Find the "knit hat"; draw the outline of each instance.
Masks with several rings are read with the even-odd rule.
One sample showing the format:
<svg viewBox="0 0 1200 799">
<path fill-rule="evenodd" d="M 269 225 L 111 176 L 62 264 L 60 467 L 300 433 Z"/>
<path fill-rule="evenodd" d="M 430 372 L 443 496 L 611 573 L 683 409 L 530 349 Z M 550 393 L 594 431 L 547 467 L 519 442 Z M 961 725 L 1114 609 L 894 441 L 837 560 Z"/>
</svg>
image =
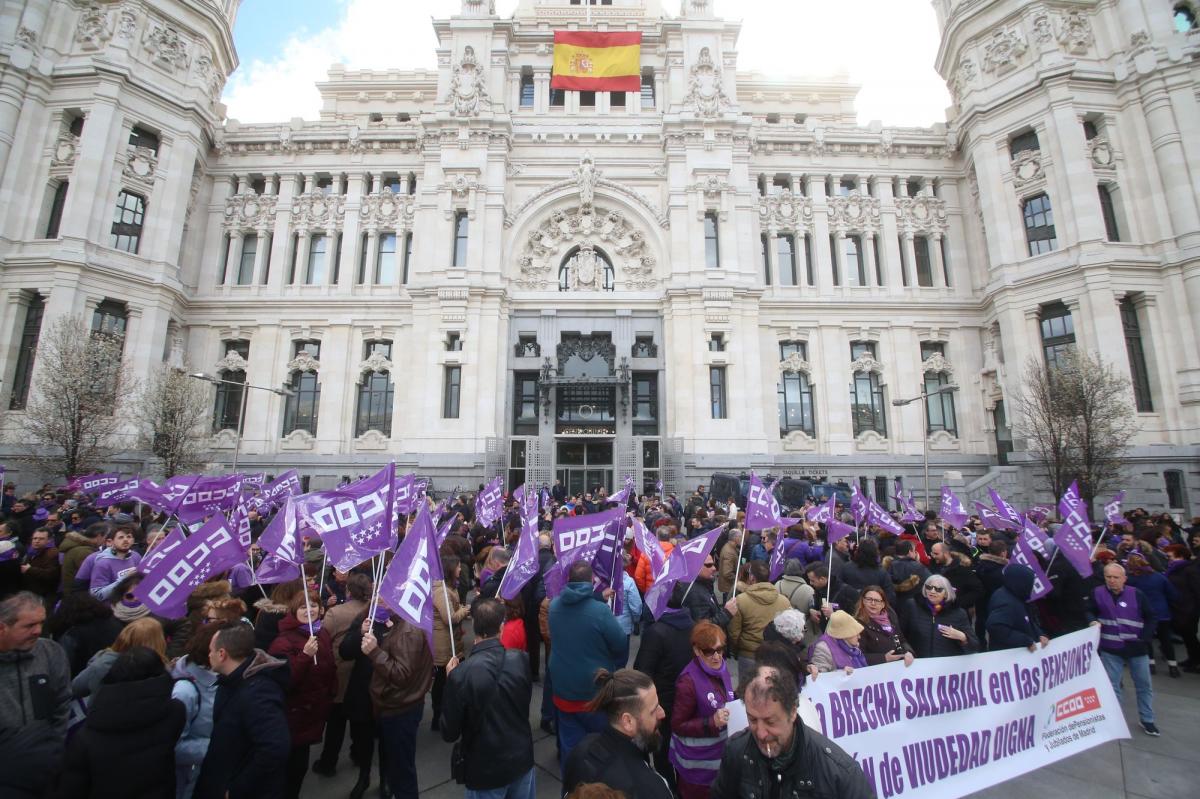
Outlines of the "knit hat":
<svg viewBox="0 0 1200 799">
<path fill-rule="evenodd" d="M 46 508 L 38 508 L 34 513 L 32 517 L 33 521 L 40 522 L 46 520 L 48 517 L 49 513 Z"/>
<path fill-rule="evenodd" d="M 865 627 L 846 611 L 836 610 L 830 617 L 826 632 L 831 637 L 841 640 L 845 640 L 861 633 Z"/>
</svg>

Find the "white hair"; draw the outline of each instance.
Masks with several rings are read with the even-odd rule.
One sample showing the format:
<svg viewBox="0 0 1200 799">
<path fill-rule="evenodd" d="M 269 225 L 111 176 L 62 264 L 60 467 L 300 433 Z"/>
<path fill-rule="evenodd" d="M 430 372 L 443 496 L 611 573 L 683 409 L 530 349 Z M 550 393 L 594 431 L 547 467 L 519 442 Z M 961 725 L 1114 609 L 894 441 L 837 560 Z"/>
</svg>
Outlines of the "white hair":
<svg viewBox="0 0 1200 799">
<path fill-rule="evenodd" d="M 956 600 L 956 591 L 954 587 L 946 577 L 942 575 L 935 574 L 928 577 L 924 582 L 924 586 L 934 585 L 943 588 L 945 592 L 946 600 L 952 602 Z"/>
<path fill-rule="evenodd" d="M 784 638 L 793 643 L 800 641 L 803 637 L 806 626 L 806 618 L 801 612 L 795 609 L 788 609 L 778 614 L 774 620 L 776 631 Z"/>
</svg>

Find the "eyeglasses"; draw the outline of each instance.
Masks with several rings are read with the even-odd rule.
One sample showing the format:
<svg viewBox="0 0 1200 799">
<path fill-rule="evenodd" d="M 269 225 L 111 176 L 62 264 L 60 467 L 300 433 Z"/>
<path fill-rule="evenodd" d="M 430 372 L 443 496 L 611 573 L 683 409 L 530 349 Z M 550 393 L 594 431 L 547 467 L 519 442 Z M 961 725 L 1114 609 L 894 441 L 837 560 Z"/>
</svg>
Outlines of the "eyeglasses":
<svg viewBox="0 0 1200 799">
<path fill-rule="evenodd" d="M 863 602 L 876 603 L 883 603 L 884 600 L 880 597 L 864 596 L 862 600 Z"/>
<path fill-rule="evenodd" d="M 924 590 L 928 592 L 945 593 L 945 588 L 939 586 L 933 585 L 925 585 Z"/>
<path fill-rule="evenodd" d="M 725 646 L 721 645 L 713 648 L 700 648 L 700 652 L 706 657 L 710 657 L 716 654 L 723 654 L 725 650 Z"/>
</svg>

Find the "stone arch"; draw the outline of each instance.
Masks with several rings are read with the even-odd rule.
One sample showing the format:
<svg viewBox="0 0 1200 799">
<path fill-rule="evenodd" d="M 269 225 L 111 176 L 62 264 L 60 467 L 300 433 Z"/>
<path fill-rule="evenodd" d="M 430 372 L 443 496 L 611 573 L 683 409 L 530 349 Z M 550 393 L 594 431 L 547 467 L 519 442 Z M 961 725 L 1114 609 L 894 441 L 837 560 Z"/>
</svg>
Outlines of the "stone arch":
<svg viewBox="0 0 1200 799">
<path fill-rule="evenodd" d="M 516 289 L 557 292 L 559 285 L 559 268 L 570 250 L 586 244 L 604 252 L 613 266 L 616 292 L 653 290 L 660 286 L 666 275 L 664 255 L 667 251 L 661 227 L 648 209 L 606 191 L 603 186 L 597 189 L 592 205 L 581 204 L 577 187 L 572 184 L 563 186 L 537 206 L 527 203 L 521 218 L 514 220 L 506 250 L 506 277 Z"/>
</svg>

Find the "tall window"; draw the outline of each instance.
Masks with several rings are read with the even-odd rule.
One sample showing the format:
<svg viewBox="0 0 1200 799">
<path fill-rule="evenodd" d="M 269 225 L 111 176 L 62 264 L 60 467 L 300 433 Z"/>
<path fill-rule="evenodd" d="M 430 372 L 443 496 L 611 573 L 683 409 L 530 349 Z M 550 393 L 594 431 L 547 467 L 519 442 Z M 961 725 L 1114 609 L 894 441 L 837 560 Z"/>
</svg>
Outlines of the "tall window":
<svg viewBox="0 0 1200 799">
<path fill-rule="evenodd" d="M 243 369 L 226 369 L 218 372 L 217 377 L 223 382 L 217 382 L 213 421 L 213 432 L 217 433 L 224 429 L 238 430 L 242 405 L 244 398 L 247 375 Z M 226 354 L 237 353 L 244 361 L 249 359 L 249 340 L 229 340 L 222 343 Z"/>
<path fill-rule="evenodd" d="M 139 251 L 146 207 L 145 199 L 139 195 L 122 189 L 118 195 L 113 222 L 111 228 L 111 244 L 113 248 L 135 254 Z"/>
<path fill-rule="evenodd" d="M 802 431 L 811 437 L 815 435 L 815 415 L 811 382 L 808 374 L 800 371 L 785 371 L 781 375 L 777 388 L 779 426 L 781 437 L 793 431 Z M 807 347 L 805 342 L 795 341 L 783 341 L 779 346 L 781 362 L 796 353 L 802 360 L 807 361 Z"/>
<path fill-rule="evenodd" d="M 242 236 L 242 246 L 236 279 L 236 285 L 250 285 L 253 281 L 253 273 L 258 244 L 258 236 L 252 233 L 248 233 Z"/>
<path fill-rule="evenodd" d="M 358 389 L 358 398 L 356 416 L 356 436 L 361 436 L 371 430 L 377 431 L 388 437 L 392 435 L 392 412 L 394 397 L 394 385 L 389 371 L 372 371 L 363 374 Z M 378 340 L 365 342 L 365 359 L 375 354 L 391 360 L 392 342 L 387 340 Z"/>
<path fill-rule="evenodd" d="M 806 280 L 806 285 L 811 286 L 815 285 L 815 278 L 813 264 L 813 247 L 811 234 L 805 233 L 804 238 L 805 272 Z"/>
<path fill-rule="evenodd" d="M 114 300 L 104 300 L 96 309 L 93 315 L 91 330 L 93 334 L 99 334 L 108 335 L 123 339 L 126 333 L 127 321 L 127 310 L 125 304 Z"/>
<path fill-rule="evenodd" d="M 711 415 L 713 419 L 727 419 L 727 411 L 726 367 L 710 367 L 710 395 Z"/>
<path fill-rule="evenodd" d="M 406 233 L 404 243 L 404 250 L 402 268 L 402 284 L 407 284 L 409 280 L 413 248 L 413 233 Z"/>
<path fill-rule="evenodd" d="M 1179 470 L 1168 470 L 1164 472 L 1164 479 L 1167 496 L 1167 503 L 1169 508 L 1174 509 L 1180 509 L 1186 507 L 1186 501 L 1183 477 L 1183 472 Z"/>
<path fill-rule="evenodd" d="M 380 236 L 378 242 L 378 249 L 374 271 L 374 283 L 378 285 L 391 285 L 395 282 L 396 252 L 397 238 L 395 233 L 385 233 Z"/>
<path fill-rule="evenodd" d="M 1075 344 L 1075 336 L 1072 317 L 1068 308 L 1063 303 L 1056 303 L 1042 307 L 1040 324 L 1043 349 L 1047 368 L 1054 369 L 1064 365 L 1067 357 L 1073 351 Z"/>
<path fill-rule="evenodd" d="M 536 435 L 538 431 L 538 398 L 537 387 L 538 373 L 531 371 L 514 372 L 513 423 L 513 432 L 517 435 Z"/>
<path fill-rule="evenodd" d="M 853 431 L 855 436 L 872 430 L 885 438 L 887 434 L 884 395 L 881 375 L 875 371 L 856 371 L 850 387 L 851 410 L 853 421 Z M 851 359 L 856 360 L 864 355 L 875 357 L 875 346 L 873 342 L 851 342 Z"/>
<path fill-rule="evenodd" d="M 927 423 L 927 435 L 939 430 L 947 432 L 957 437 L 956 417 L 953 393 L 948 391 L 938 394 L 933 393 L 953 383 L 950 376 L 946 371 L 926 371 L 924 375 L 924 391 L 928 395 L 926 399 Z M 921 342 L 921 358 L 923 362 L 937 355 L 945 355 L 943 343 L 938 342 Z"/>
<path fill-rule="evenodd" d="M 452 261 L 452 267 L 466 268 L 468 239 L 468 226 L 469 222 L 467 212 L 462 210 L 455 212 L 454 221 L 454 235 Z"/>
<path fill-rule="evenodd" d="M 1032 256 L 1052 251 L 1057 248 L 1056 234 L 1054 225 L 1050 200 L 1044 192 L 1024 200 L 1022 210 L 1029 253 Z"/>
<path fill-rule="evenodd" d="M 933 275 L 929 239 L 925 236 L 917 236 L 913 237 L 917 285 L 921 287 L 933 287 Z"/>
<path fill-rule="evenodd" d="M 446 366 L 444 372 L 443 395 L 443 418 L 452 419 L 459 418 L 461 391 L 461 366 Z"/>
<path fill-rule="evenodd" d="M 706 211 L 703 222 L 704 226 L 705 260 L 706 268 L 713 269 L 720 268 L 718 217 L 716 211 Z"/>
<path fill-rule="evenodd" d="M 842 285 L 842 282 L 839 268 L 838 259 L 837 237 L 833 234 L 829 234 L 829 241 L 833 283 L 836 287 Z"/>
<path fill-rule="evenodd" d="M 641 88 L 640 92 L 641 100 L 641 107 L 647 109 L 654 109 L 656 104 L 655 101 L 655 76 L 653 68 L 647 68 L 643 70 L 641 77 Z"/>
<path fill-rule="evenodd" d="M 632 431 L 634 435 L 652 436 L 659 434 L 658 417 L 658 381 L 656 372 L 634 372 L 633 377 L 633 406 Z"/>
<path fill-rule="evenodd" d="M 47 220 L 44 238 L 49 239 L 58 238 L 61 221 L 70 182 L 64 179 L 56 185 Z"/>
<path fill-rule="evenodd" d="M 534 78 L 532 68 L 528 67 L 523 67 L 520 76 L 520 81 L 519 104 L 521 108 L 530 108 L 534 107 L 535 99 L 535 89 Z"/>
<path fill-rule="evenodd" d="M 45 304 L 41 294 L 34 293 L 30 300 L 26 313 L 17 360 L 9 409 L 20 410 L 26 407 L 36 355 Z"/>
<path fill-rule="evenodd" d="M 283 435 L 288 435 L 300 429 L 315 437 L 317 432 L 320 398 L 320 385 L 317 372 L 296 370 L 292 372 L 288 385 L 293 395 L 286 397 Z M 315 341 L 295 341 L 294 346 L 294 357 L 303 352 L 315 358 L 320 357 L 320 343 Z"/>
<path fill-rule="evenodd" d="M 1131 381 L 1134 393 L 1136 407 L 1139 412 L 1153 412 L 1153 406 L 1147 367 L 1141 336 L 1137 310 L 1132 299 L 1127 296 L 1120 300 L 1119 307 L 1131 373 Z"/>
<path fill-rule="evenodd" d="M 326 282 L 325 272 L 327 259 L 326 255 L 329 241 L 329 237 L 323 234 L 311 235 L 304 282 L 309 285 L 320 285 Z"/>
<path fill-rule="evenodd" d="M 1029 130 L 1015 135 L 1010 138 L 1009 143 L 1010 157 L 1015 158 L 1021 153 L 1026 151 L 1035 152 L 1040 151 L 1040 145 L 1036 131 Z"/>
<path fill-rule="evenodd" d="M 772 284 L 770 260 L 769 257 L 769 235 L 765 233 L 760 235 L 761 255 L 764 278 L 764 285 L 769 286 Z"/>
<path fill-rule="evenodd" d="M 786 286 L 796 286 L 798 281 L 795 242 L 795 236 L 791 234 L 784 234 L 777 237 L 777 259 L 780 272 L 780 284 Z"/>
<path fill-rule="evenodd" d="M 843 262 L 848 286 L 866 286 L 867 284 L 862 246 L 861 236 L 853 235 L 844 237 L 844 257 Z"/>
<path fill-rule="evenodd" d="M 1121 241 L 1114 204 L 1110 186 L 1106 184 L 1098 184 L 1098 191 L 1099 199 L 1106 232 L 1107 241 Z"/>
</svg>

